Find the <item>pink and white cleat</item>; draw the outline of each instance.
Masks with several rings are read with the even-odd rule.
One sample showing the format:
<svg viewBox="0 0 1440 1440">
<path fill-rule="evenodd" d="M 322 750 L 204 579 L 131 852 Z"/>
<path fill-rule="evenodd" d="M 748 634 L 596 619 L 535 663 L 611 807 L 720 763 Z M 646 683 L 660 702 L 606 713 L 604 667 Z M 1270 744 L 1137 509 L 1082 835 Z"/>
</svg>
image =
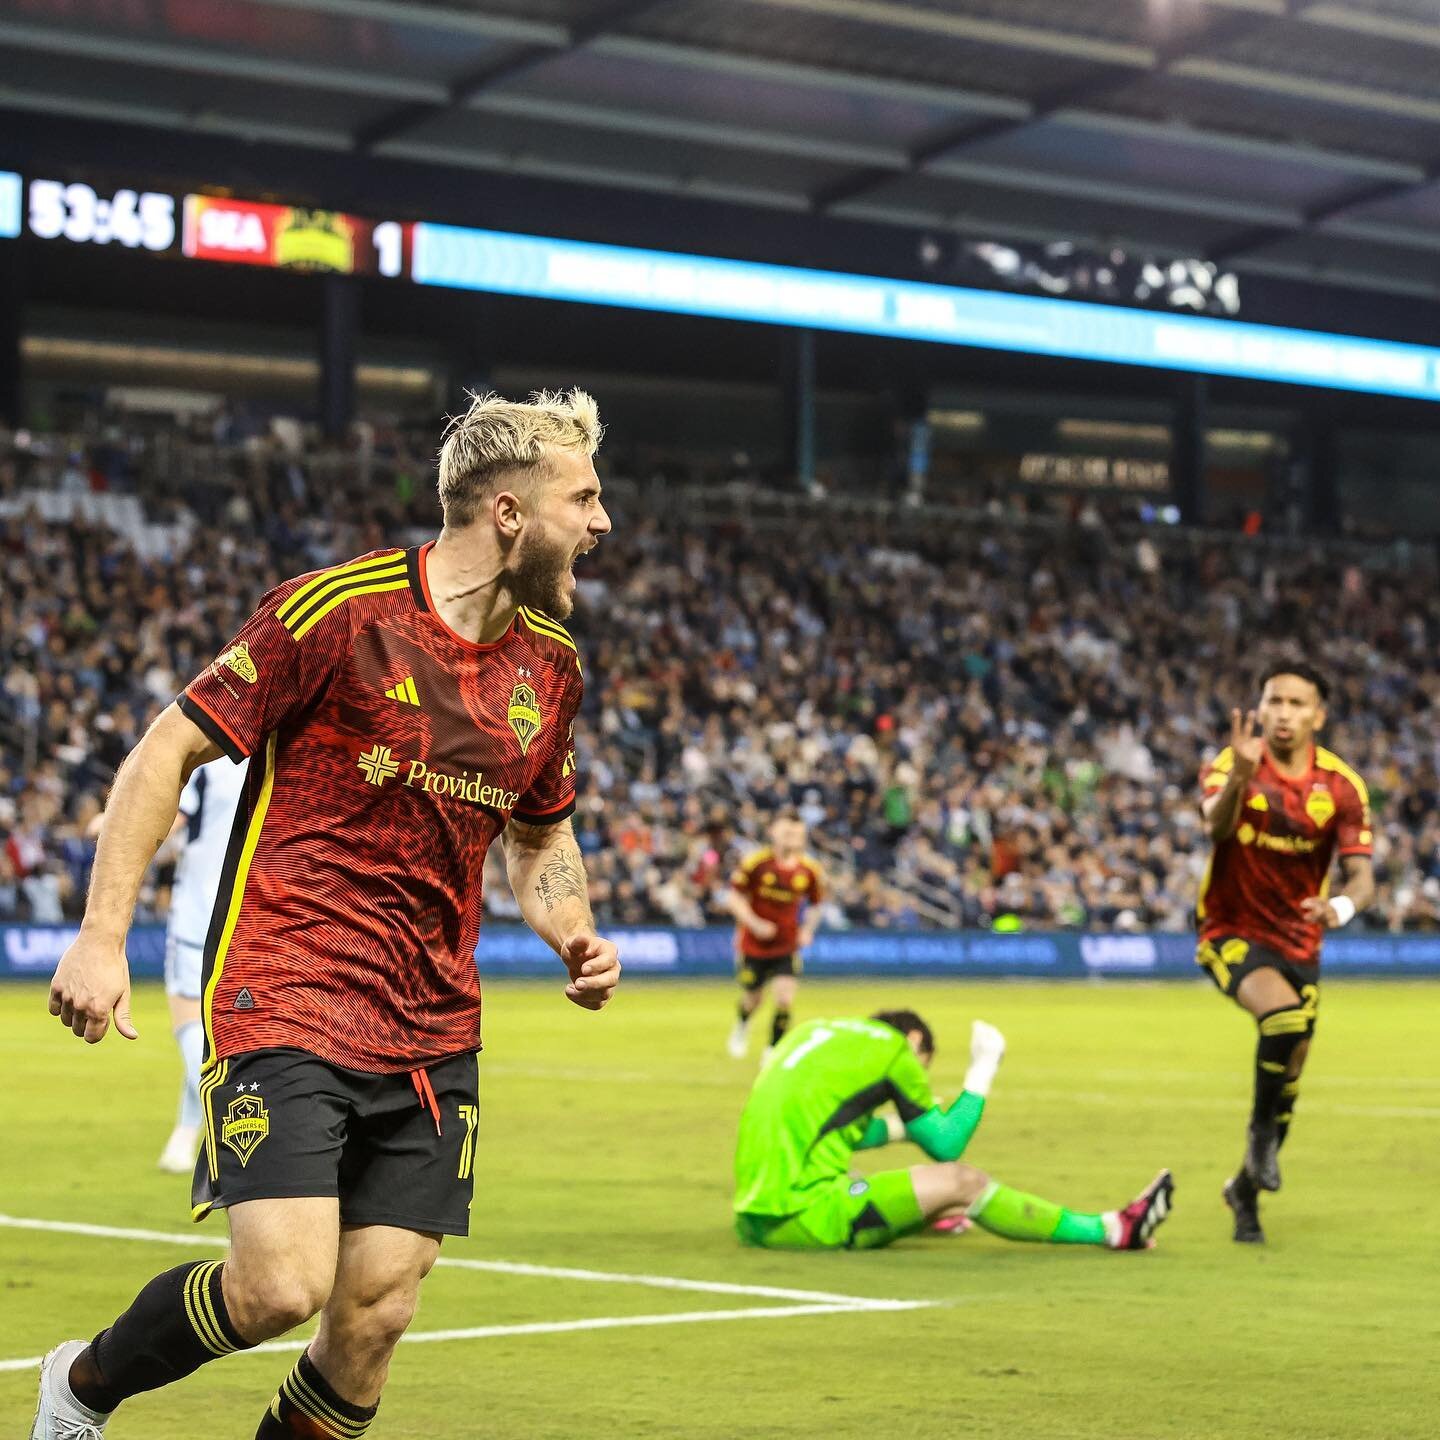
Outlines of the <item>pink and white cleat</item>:
<svg viewBox="0 0 1440 1440">
<path fill-rule="evenodd" d="M 1119 1211 L 1109 1212 L 1105 1216 L 1109 1247 L 1116 1250 L 1140 1250 L 1153 1248 L 1155 1232 L 1171 1211 L 1175 1186 L 1172 1174 L 1168 1169 L 1162 1171 L 1136 1199 Z"/>
<path fill-rule="evenodd" d="M 946 1236 L 955 1236 L 962 1235 L 973 1228 L 973 1221 L 967 1216 L 963 1214 L 943 1216 L 929 1226 L 931 1233 Z"/>
</svg>

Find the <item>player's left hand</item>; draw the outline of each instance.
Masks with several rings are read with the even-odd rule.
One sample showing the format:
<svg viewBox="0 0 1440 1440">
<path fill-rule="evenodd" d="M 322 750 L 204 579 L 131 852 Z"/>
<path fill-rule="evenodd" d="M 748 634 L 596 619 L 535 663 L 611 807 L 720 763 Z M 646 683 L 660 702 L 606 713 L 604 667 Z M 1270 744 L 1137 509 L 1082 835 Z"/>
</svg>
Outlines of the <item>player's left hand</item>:
<svg viewBox="0 0 1440 1440">
<path fill-rule="evenodd" d="M 1338 925 L 1339 918 L 1330 902 L 1323 898 L 1315 896 L 1302 899 L 1300 907 L 1302 915 L 1309 923 L 1322 925 L 1329 929 Z"/>
<path fill-rule="evenodd" d="M 564 940 L 560 947 L 560 955 L 570 973 L 571 979 L 565 990 L 566 997 L 579 1006 L 592 1010 L 599 1010 L 609 1001 L 620 979 L 621 969 L 617 948 L 614 943 L 591 932 L 581 932 Z"/>
</svg>

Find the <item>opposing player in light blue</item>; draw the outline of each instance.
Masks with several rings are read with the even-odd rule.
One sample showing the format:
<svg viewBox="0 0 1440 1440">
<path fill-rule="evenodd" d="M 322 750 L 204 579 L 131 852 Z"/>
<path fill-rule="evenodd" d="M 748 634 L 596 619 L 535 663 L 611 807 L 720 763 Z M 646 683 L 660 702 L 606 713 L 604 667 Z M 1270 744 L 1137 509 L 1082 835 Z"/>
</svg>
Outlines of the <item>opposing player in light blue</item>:
<svg viewBox="0 0 1440 1440">
<path fill-rule="evenodd" d="M 248 766 L 221 759 L 197 768 L 184 787 L 171 837 L 184 836 L 182 852 L 178 861 L 166 934 L 165 981 L 174 1034 L 183 1059 L 184 1071 L 177 1120 L 158 1162 L 163 1171 L 189 1174 L 194 1169 L 203 1119 L 198 1089 L 204 1048 L 201 995 L 204 950 L 235 816 L 245 787 Z"/>
</svg>

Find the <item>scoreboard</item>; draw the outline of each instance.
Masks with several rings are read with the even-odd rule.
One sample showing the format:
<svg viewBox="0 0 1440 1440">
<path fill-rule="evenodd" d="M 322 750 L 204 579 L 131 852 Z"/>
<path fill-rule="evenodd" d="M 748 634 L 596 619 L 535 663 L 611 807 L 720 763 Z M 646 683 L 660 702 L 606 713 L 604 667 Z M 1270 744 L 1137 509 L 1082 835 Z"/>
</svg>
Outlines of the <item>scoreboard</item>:
<svg viewBox="0 0 1440 1440">
<path fill-rule="evenodd" d="M 356 274 L 393 279 L 409 279 L 413 226 L 393 221 L 373 221 L 327 209 L 260 202 L 209 194 L 183 194 L 128 187 L 100 190 L 85 182 L 36 177 L 24 183 L 18 175 L 0 171 L 0 237 L 26 234 L 42 240 L 116 247 L 164 255 L 318 273 Z"/>
<path fill-rule="evenodd" d="M 375 222 L 336 211 L 247 201 L 194 194 L 184 197 L 182 251 L 187 258 L 222 261 L 304 271 L 368 275 L 391 279 L 409 279 L 413 226 L 390 220 Z"/>
<path fill-rule="evenodd" d="M 1362 337 L 962 287 L 385 218 L 373 220 L 330 209 L 251 200 L 226 194 L 177 193 L 134 185 L 99 190 L 86 182 L 0 172 L 0 239 L 27 236 L 46 243 L 117 247 L 176 258 L 375 279 L 775 325 L 801 327 L 1440 401 L 1440 349 Z"/>
</svg>

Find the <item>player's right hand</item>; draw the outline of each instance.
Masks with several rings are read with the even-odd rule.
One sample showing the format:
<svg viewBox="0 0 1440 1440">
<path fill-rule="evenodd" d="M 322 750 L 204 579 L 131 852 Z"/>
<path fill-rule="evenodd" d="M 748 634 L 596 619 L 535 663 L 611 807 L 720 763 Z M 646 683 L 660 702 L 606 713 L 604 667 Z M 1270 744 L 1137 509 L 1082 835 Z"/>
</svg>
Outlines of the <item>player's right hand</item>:
<svg viewBox="0 0 1440 1440">
<path fill-rule="evenodd" d="M 75 1034 L 90 1044 L 98 1043 L 109 1029 L 112 1014 L 117 1031 L 128 1040 L 139 1038 L 130 1018 L 131 985 L 123 942 L 100 940 L 82 932 L 63 954 L 52 979 L 48 1010 Z"/>
<path fill-rule="evenodd" d="M 1238 707 L 1231 710 L 1231 727 L 1230 746 L 1234 757 L 1233 770 L 1243 780 L 1251 779 L 1259 765 L 1264 751 L 1264 741 L 1258 726 L 1257 715 L 1254 710 L 1245 711 L 1243 718 Z"/>
<path fill-rule="evenodd" d="M 777 933 L 777 927 L 775 923 L 761 917 L 755 917 L 747 922 L 747 927 L 752 935 L 757 939 L 763 942 L 772 939 Z"/>
</svg>

